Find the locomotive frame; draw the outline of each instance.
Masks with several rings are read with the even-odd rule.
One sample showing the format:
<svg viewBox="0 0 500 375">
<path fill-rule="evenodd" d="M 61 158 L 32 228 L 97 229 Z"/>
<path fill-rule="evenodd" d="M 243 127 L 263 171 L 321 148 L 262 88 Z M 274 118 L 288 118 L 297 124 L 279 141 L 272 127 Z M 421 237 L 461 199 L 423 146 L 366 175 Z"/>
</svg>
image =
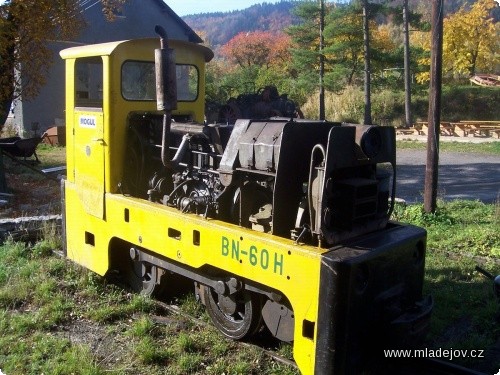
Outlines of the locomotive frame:
<svg viewBox="0 0 500 375">
<path fill-rule="evenodd" d="M 399 348 L 421 341 L 428 327 L 433 300 L 422 297 L 426 244 L 424 229 L 389 221 L 395 193 L 395 137 L 393 128 L 286 119 L 237 120 L 233 128 L 223 124 L 203 124 L 205 65 L 214 55 L 207 47 L 174 40 L 168 44 L 175 52 L 175 74 L 165 86 L 177 84 L 177 104 L 158 111 L 155 91 L 151 84 L 158 39 L 141 39 L 70 48 L 60 52 L 66 63 L 67 180 L 63 181 L 65 254 L 68 258 L 103 276 L 117 269 L 135 289 L 152 295 L 161 287 L 169 287 L 170 272 L 193 279 L 195 291 L 218 329 L 229 338 L 244 339 L 264 327 L 280 340 L 293 342 L 293 356 L 303 374 L 357 373 L 381 353 L 381 347 Z M 165 117 L 174 119 L 165 130 Z"/>
</svg>

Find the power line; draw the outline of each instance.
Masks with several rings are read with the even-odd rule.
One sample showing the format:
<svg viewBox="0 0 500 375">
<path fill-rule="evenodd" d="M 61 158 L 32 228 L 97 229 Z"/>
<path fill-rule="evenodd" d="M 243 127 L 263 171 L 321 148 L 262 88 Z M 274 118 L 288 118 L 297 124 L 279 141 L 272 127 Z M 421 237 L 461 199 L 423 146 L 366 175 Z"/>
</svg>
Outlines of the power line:
<svg viewBox="0 0 500 375">
<path fill-rule="evenodd" d="M 82 8 L 81 13 L 82 13 L 90 9 L 101 2 L 101 0 L 82 0 L 78 2 L 79 6 Z M 85 6 L 91 2 L 94 1 L 92 4 L 86 7 Z"/>
</svg>

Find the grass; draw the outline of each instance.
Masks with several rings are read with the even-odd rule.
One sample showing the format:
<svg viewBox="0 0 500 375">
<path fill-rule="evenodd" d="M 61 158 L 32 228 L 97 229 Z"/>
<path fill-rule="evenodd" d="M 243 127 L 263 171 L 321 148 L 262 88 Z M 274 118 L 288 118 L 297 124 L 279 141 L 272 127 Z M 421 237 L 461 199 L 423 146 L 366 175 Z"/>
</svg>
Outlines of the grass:
<svg viewBox="0 0 500 375">
<path fill-rule="evenodd" d="M 59 146 L 52 146 L 42 143 L 37 146 L 37 154 L 41 162 L 41 167 L 46 168 L 65 165 L 66 163 L 66 148 Z"/>
<path fill-rule="evenodd" d="M 8 242 L 0 247 L 0 366 L 5 374 L 105 374 L 150 373 L 155 374 L 297 374 L 297 370 L 274 361 L 255 348 L 243 346 L 223 338 L 213 326 L 198 323 L 166 312 L 153 301 L 142 296 L 133 294 L 74 264 L 53 255 L 47 250 L 49 245 L 57 242 L 51 239 L 49 231 L 46 239 L 33 245 Z M 492 282 L 473 270 L 478 261 L 493 274 L 500 273 L 500 238 L 498 234 L 500 216 L 498 206 L 468 201 L 440 202 L 436 214 L 424 214 L 420 205 L 397 207 L 395 218 L 423 226 L 429 232 L 425 293 L 432 294 L 435 300 L 431 331 L 424 346 L 430 348 L 479 349 L 487 351 L 496 341 L 500 333 L 497 317 L 500 309 L 493 295 Z M 182 310 L 197 315 L 202 321 L 209 319 L 192 296 L 177 300 Z M 472 367 L 488 366 L 487 371 L 496 371 L 500 365 L 500 359 L 484 365 L 473 359 L 456 359 L 452 362 Z M 278 351 L 283 355 L 291 357 L 291 345 L 283 345 Z M 161 322 L 155 319 L 161 314 Z"/>
<path fill-rule="evenodd" d="M 498 338 L 500 334 L 499 319 L 500 319 L 499 302 L 495 298 L 491 281 L 474 271 L 477 261 L 466 256 L 451 257 L 445 253 L 429 248 L 426 261 L 426 281 L 424 293 L 432 295 L 435 301 L 435 306 L 432 317 L 431 330 L 424 346 L 430 348 L 480 350 L 484 350 L 485 356 L 490 356 L 491 347 L 499 345 Z M 488 373 L 496 373 L 500 367 L 500 358 L 495 354 L 490 360 L 469 358 L 457 358 L 452 362 Z M 484 266 L 496 274 L 500 272 L 500 265 L 497 263 Z"/>
<path fill-rule="evenodd" d="M 38 145 L 36 150 L 40 163 L 36 163 L 34 157 L 28 159 L 25 161 L 33 167 L 31 168 L 16 162 L 4 155 L 2 159 L 5 173 L 16 175 L 16 179 L 22 179 L 25 183 L 38 182 L 42 182 L 46 180 L 46 176 L 42 172 L 36 173 L 33 169 L 40 171 L 43 169 L 54 167 L 65 166 L 66 162 L 66 147 L 52 146 L 41 143 Z M 9 178 L 7 178 L 7 186 L 9 186 Z M 24 161 L 21 157 L 19 160 Z"/>
<path fill-rule="evenodd" d="M 456 122 L 462 120 L 499 120 L 498 104 L 500 96 L 500 90 L 495 87 L 469 86 L 455 86 L 451 87 L 443 86 L 441 113 L 441 120 Z M 360 87 L 348 86 L 340 93 L 325 92 L 326 119 L 333 121 L 361 122 L 364 117 L 364 92 Z M 404 97 L 404 92 L 385 89 L 378 90 L 374 88 L 371 97 L 372 117 L 374 124 L 401 126 L 405 124 Z M 412 116 L 415 121 L 427 120 L 428 114 L 429 99 L 427 89 L 417 91 L 412 93 Z M 318 118 L 319 95 L 315 93 L 307 97 L 307 102 L 300 106 L 306 118 Z"/>
<path fill-rule="evenodd" d="M 395 219 L 425 227 L 428 232 L 425 285 L 425 293 L 432 294 L 435 302 L 430 334 L 425 346 L 434 348 L 453 349 L 485 350 L 485 355 L 493 344 L 499 345 L 500 325 L 500 301 L 496 299 L 493 290 L 493 282 L 474 270 L 478 264 L 494 275 L 500 274 L 500 202 L 493 204 L 485 204 L 478 201 L 439 202 L 436 212 L 431 214 L 424 213 L 422 205 L 402 206 L 396 207 L 394 214 Z M 493 359 L 485 361 L 469 358 L 456 359 L 454 363 L 477 368 L 488 373 L 493 373 L 500 368 L 500 358 L 496 355 Z"/>
<path fill-rule="evenodd" d="M 440 142 L 440 152 L 454 152 L 473 153 L 493 155 L 500 155 L 500 142 L 471 143 L 457 142 Z M 422 150 L 426 150 L 427 145 L 426 142 L 412 141 L 397 141 L 397 149 L 400 150 L 409 149 Z"/>
<path fill-rule="evenodd" d="M 46 240 L 32 245 L 8 242 L 0 247 L 0 367 L 5 374 L 124 374 L 137 373 L 160 374 L 297 374 L 296 370 L 275 362 L 257 349 L 240 345 L 225 339 L 211 325 L 197 324 L 181 316 L 171 315 L 160 309 L 152 299 L 131 293 L 76 265 L 40 249 L 53 242 Z M 192 297 L 181 300 L 184 311 L 200 310 L 199 304 L 195 307 Z M 164 323 L 156 322 L 151 318 L 161 313 Z M 199 317 L 207 319 L 203 312 Z"/>
<path fill-rule="evenodd" d="M 435 251 L 446 252 L 468 256 L 484 256 L 500 260 L 500 216 L 499 211 L 500 201 L 496 204 L 487 204 L 477 201 L 464 201 L 458 200 L 446 203 L 438 201 L 438 207 L 435 213 L 428 214 L 424 212 L 422 203 L 406 207 L 405 205 L 397 205 L 394 212 L 394 218 L 399 221 L 412 223 L 424 227 L 428 230 L 428 247 Z"/>
</svg>

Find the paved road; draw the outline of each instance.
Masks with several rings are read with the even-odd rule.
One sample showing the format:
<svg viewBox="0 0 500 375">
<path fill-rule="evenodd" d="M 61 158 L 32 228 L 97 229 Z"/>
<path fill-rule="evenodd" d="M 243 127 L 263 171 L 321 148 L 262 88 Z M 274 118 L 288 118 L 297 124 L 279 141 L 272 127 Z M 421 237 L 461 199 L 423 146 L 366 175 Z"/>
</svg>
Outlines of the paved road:
<svg viewBox="0 0 500 375">
<path fill-rule="evenodd" d="M 500 199 L 500 156 L 487 155 L 467 153 L 441 152 L 439 156 L 438 197 L 446 200 L 461 199 L 478 199 L 486 203 L 492 203 Z M 396 196 L 405 200 L 409 203 L 422 202 L 423 197 L 425 174 L 426 150 L 398 150 L 397 159 L 397 181 Z"/>
</svg>

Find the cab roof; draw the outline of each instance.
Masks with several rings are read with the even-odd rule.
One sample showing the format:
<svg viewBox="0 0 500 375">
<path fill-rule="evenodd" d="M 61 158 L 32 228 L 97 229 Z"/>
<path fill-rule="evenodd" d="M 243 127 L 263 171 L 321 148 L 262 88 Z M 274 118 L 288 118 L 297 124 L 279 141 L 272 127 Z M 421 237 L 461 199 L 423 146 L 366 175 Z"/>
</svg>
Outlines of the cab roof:
<svg viewBox="0 0 500 375">
<path fill-rule="evenodd" d="M 140 39 L 119 41 L 95 44 L 86 45 L 68 48 L 60 51 L 60 56 L 64 59 L 68 59 L 95 56 L 109 56 L 121 50 L 132 48 L 137 45 L 151 44 L 152 48 L 160 48 L 160 43 L 159 38 L 146 38 Z M 169 40 L 168 43 L 169 48 L 178 49 L 185 49 L 194 50 L 202 54 L 205 58 L 205 62 L 209 62 L 214 56 L 213 50 L 201 45 L 181 40 Z"/>
</svg>

